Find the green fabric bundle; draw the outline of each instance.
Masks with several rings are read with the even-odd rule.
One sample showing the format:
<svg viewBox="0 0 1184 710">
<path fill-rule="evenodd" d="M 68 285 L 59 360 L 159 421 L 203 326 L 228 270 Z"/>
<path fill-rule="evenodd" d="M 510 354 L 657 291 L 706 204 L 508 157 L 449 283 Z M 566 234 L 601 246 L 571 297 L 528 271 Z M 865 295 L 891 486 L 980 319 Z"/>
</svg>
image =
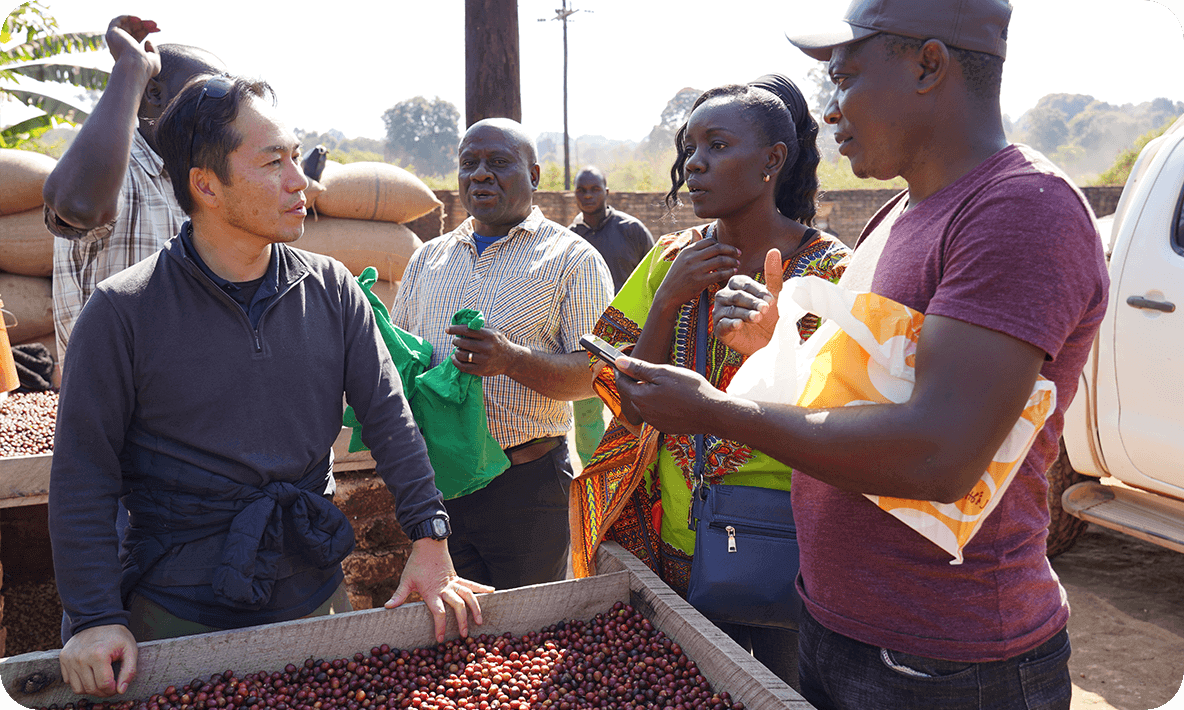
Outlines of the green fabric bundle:
<svg viewBox="0 0 1184 710">
<path fill-rule="evenodd" d="M 369 266 L 357 279 L 371 304 L 379 329 L 401 378 L 417 424 L 425 440 L 430 460 L 436 475 L 436 484 L 446 501 L 480 490 L 511 465 L 500 445 L 490 434 L 484 405 L 482 377 L 459 371 L 450 357 L 429 370 L 432 348 L 430 343 L 393 325 L 388 310 L 370 290 L 377 279 L 377 271 Z M 452 322 L 478 331 L 484 324 L 483 314 L 478 310 L 464 309 L 453 315 Z M 360 451 L 366 448 L 360 437 L 361 425 L 351 407 L 346 409 L 344 424 L 353 429 L 349 451 Z"/>
</svg>

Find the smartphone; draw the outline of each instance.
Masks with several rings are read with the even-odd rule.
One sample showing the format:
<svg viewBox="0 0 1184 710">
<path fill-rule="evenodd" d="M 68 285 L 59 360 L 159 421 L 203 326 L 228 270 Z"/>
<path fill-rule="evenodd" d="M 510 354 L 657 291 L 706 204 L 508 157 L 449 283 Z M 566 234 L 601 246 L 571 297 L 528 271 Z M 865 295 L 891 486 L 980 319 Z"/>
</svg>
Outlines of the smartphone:
<svg viewBox="0 0 1184 710">
<path fill-rule="evenodd" d="M 579 343 L 583 348 L 602 360 L 607 364 L 615 368 L 615 360 L 624 354 L 604 340 L 592 334 L 586 334 L 580 337 Z"/>
</svg>

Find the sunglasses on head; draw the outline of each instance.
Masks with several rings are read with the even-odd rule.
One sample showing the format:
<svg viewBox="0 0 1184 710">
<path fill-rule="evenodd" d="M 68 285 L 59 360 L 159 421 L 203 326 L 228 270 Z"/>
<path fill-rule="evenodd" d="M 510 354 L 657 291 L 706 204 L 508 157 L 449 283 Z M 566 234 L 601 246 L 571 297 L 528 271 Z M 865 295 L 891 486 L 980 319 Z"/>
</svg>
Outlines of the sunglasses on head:
<svg viewBox="0 0 1184 710">
<path fill-rule="evenodd" d="M 196 136 L 198 132 L 201 103 L 207 95 L 212 99 L 221 99 L 228 95 L 233 87 L 233 80 L 225 74 L 221 74 L 208 79 L 204 84 L 194 109 L 194 121 L 189 154 L 190 165 L 193 166 L 193 156 Z"/>
</svg>

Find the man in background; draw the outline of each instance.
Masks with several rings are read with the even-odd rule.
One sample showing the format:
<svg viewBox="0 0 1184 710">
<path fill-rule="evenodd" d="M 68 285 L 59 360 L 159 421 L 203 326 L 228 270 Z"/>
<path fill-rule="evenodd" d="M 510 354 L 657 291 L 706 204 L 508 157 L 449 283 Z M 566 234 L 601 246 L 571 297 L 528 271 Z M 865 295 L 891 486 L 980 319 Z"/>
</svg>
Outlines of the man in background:
<svg viewBox="0 0 1184 710">
<path fill-rule="evenodd" d="M 575 195 L 580 211 L 569 228 L 593 245 L 605 260 L 613 277 L 614 293 L 620 290 L 637 265 L 653 246 L 655 240 L 641 220 L 607 205 L 608 190 L 605 175 L 595 166 L 586 166 L 576 176 Z M 575 438 L 577 451 L 583 464 L 587 465 L 605 432 L 603 402 L 597 397 L 574 402 Z"/>
<path fill-rule="evenodd" d="M 191 78 L 200 74 L 214 74 L 224 70 L 221 61 L 205 50 L 171 43 L 155 47 L 145 37 L 159 31 L 155 22 L 124 14 L 111 20 L 104 39 L 115 61 L 105 91 L 71 145 L 46 180 L 43 190 L 46 226 L 58 239 L 54 240 L 53 300 L 58 363 L 62 364 L 75 321 L 98 283 L 151 255 L 180 230 L 186 216 L 177 203 L 155 141 L 154 125 L 169 102 Z"/>
<path fill-rule="evenodd" d="M 410 260 L 390 313 L 392 324 L 432 342 L 432 367 L 448 356 L 460 371 L 483 377 L 485 406 L 490 432 L 506 452 L 512 465 L 482 489 L 446 502 L 454 525 L 449 547 L 459 575 L 501 589 L 564 579 L 569 548 L 568 493 L 573 474 L 566 439 L 572 425 L 571 401 L 591 397 L 592 370 L 579 342 L 609 305 L 612 296 L 611 275 L 600 254 L 576 234 L 545 218 L 532 199 L 541 177 L 534 142 L 516 121 L 495 117 L 470 126 L 459 145 L 458 174 L 460 202 L 471 216 L 452 232 L 427 242 Z M 482 311 L 487 326 L 477 331 L 450 322 L 454 314 L 463 308 Z"/>
</svg>

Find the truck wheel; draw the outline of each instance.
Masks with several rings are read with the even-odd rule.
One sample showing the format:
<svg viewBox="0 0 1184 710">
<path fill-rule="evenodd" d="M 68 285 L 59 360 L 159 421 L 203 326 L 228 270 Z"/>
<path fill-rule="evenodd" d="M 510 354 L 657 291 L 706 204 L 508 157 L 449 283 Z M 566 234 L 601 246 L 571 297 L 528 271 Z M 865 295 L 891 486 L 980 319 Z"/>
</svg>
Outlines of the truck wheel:
<svg viewBox="0 0 1184 710">
<path fill-rule="evenodd" d="M 1079 537 L 1086 529 L 1088 522 L 1075 517 L 1064 510 L 1061 503 L 1061 498 L 1064 491 L 1074 484 L 1090 479 L 1086 475 L 1076 472 L 1071 465 L 1062 439 L 1059 455 L 1046 474 L 1048 483 L 1048 504 L 1050 515 L 1047 543 L 1047 557 L 1052 558 L 1071 549 Z"/>
</svg>

